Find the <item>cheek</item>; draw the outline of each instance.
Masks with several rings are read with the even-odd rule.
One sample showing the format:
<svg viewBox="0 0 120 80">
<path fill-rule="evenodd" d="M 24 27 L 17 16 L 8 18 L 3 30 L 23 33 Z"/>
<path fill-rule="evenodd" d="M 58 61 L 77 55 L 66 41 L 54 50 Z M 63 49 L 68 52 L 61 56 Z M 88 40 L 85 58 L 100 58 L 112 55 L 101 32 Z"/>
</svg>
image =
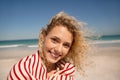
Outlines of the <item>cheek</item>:
<svg viewBox="0 0 120 80">
<path fill-rule="evenodd" d="M 48 40 L 47 39 L 44 43 L 44 50 L 48 50 L 52 48 L 53 46 L 53 44 Z"/>
<path fill-rule="evenodd" d="M 65 56 L 69 53 L 69 49 L 64 49 L 63 52 L 63 56 Z"/>
<path fill-rule="evenodd" d="M 45 46 L 43 46 L 43 50 L 45 50 L 45 51 L 49 48 L 50 44 L 49 46 L 47 41 L 45 41 L 43 45 Z"/>
</svg>

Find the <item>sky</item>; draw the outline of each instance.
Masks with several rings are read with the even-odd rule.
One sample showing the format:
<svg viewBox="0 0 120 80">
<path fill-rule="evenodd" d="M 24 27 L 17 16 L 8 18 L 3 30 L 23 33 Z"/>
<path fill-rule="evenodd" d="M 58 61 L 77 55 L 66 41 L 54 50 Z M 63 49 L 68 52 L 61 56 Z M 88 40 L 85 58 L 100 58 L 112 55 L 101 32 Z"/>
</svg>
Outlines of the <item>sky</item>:
<svg viewBox="0 0 120 80">
<path fill-rule="evenodd" d="M 5 40 L 24 39 L 29 39 L 38 38 L 40 31 L 40 29 L 45 26 L 46 26 L 49 21 L 53 16 L 61 11 L 63 11 L 74 17 L 80 21 L 87 23 L 87 27 L 88 27 L 94 32 L 97 34 L 102 35 L 120 35 L 120 0 L 0 0 L 0 40 Z"/>
</svg>

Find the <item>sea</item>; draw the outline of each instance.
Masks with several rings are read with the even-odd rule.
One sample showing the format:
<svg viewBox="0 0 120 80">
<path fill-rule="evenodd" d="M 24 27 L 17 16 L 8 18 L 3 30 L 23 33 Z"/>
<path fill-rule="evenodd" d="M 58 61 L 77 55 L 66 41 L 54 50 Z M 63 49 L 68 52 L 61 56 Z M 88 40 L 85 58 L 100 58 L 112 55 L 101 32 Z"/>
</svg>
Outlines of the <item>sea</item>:
<svg viewBox="0 0 120 80">
<path fill-rule="evenodd" d="M 23 39 L 19 40 L 8 40 L 0 41 L 0 48 L 9 48 L 22 47 L 28 47 L 29 48 L 38 47 L 38 39 Z"/>
<path fill-rule="evenodd" d="M 0 49 L 5 48 L 14 48 L 23 47 L 30 48 L 34 48 L 38 47 L 38 39 L 24 39 L 22 40 L 8 40 L 0 41 Z M 106 36 L 102 36 L 95 38 L 91 39 L 93 40 L 93 43 L 91 44 L 103 45 L 101 44 L 106 44 L 107 45 L 108 44 L 114 46 L 115 45 L 116 46 L 120 46 L 120 35 L 104 35 Z"/>
</svg>

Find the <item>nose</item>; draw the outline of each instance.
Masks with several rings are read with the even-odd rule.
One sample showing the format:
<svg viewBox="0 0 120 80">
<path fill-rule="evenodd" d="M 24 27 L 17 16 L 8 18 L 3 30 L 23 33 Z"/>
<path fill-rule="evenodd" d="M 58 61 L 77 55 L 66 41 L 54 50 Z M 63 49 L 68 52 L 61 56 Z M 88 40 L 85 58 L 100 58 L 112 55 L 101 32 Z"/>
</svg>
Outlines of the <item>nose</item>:
<svg viewBox="0 0 120 80">
<path fill-rule="evenodd" d="M 56 46 L 55 51 L 57 53 L 61 54 L 62 52 L 62 44 L 60 44 Z"/>
</svg>

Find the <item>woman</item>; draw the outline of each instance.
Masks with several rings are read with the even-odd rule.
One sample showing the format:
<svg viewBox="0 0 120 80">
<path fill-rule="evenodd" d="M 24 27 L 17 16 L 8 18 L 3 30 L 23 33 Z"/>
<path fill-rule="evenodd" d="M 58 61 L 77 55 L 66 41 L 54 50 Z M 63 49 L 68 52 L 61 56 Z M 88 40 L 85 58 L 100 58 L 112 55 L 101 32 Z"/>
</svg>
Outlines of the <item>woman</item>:
<svg viewBox="0 0 120 80">
<path fill-rule="evenodd" d="M 81 31 L 82 23 L 81 23 L 71 16 L 63 12 L 59 12 L 55 17 L 54 16 L 48 25 L 44 28 L 42 29 L 39 38 L 39 51 L 35 54 L 33 54 L 22 59 L 16 64 L 14 65 L 9 74 L 7 78 L 9 80 L 75 80 L 74 77 L 75 69 L 79 71 L 81 71 L 83 70 L 82 65 L 83 67 L 83 59 L 87 48 L 87 44 L 86 44 L 83 36 L 83 32 Z"/>
</svg>

